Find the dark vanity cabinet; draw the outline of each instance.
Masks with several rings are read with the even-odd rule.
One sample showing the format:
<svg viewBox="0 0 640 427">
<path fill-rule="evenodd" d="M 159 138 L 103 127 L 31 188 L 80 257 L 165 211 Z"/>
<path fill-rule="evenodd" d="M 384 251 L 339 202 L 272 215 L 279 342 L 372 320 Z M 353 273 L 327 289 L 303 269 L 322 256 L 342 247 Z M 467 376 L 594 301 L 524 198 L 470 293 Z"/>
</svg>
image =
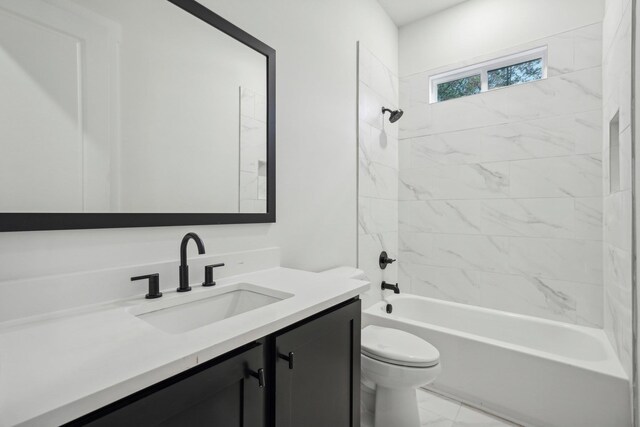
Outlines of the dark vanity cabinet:
<svg viewBox="0 0 640 427">
<path fill-rule="evenodd" d="M 261 385 L 259 372 L 264 375 L 264 344 L 254 343 L 203 365 L 171 378 L 78 420 L 70 425 L 109 426 L 154 426 L 173 427 L 196 426 L 261 427 L 265 425 L 265 389 Z"/>
<path fill-rule="evenodd" d="M 360 427 L 359 397 L 360 391 L 360 326 L 361 304 L 359 299 L 353 299 L 318 314 L 138 392 L 78 419 L 67 425 L 114 426 L 148 426 L 283 427 Z"/>
<path fill-rule="evenodd" d="M 337 309 L 314 320 L 293 327 L 276 335 L 275 340 L 276 359 L 275 366 L 275 425 L 279 427 L 291 427 L 360 426 L 359 398 L 360 392 L 360 300 Z"/>
</svg>

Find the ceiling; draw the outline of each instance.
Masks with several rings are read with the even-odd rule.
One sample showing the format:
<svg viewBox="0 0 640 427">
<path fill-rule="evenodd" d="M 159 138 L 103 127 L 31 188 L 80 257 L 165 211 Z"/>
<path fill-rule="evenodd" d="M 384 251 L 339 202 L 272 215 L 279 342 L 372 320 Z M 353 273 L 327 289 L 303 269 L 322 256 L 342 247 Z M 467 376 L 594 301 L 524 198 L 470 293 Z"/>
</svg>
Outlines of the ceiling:
<svg viewBox="0 0 640 427">
<path fill-rule="evenodd" d="M 436 13 L 453 6 L 468 0 L 377 0 L 379 2 L 398 27 L 402 26 L 425 17 Z"/>
</svg>

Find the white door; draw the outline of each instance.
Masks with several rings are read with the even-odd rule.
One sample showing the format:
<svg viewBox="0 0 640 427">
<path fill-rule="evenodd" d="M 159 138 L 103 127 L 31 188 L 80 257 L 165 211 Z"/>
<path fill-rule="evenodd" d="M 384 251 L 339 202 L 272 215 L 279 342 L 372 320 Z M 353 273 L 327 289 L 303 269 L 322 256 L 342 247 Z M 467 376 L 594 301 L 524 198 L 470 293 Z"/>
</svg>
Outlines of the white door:
<svg viewBox="0 0 640 427">
<path fill-rule="evenodd" d="M 117 178 L 112 171 L 112 159 L 118 148 L 117 115 L 118 89 L 116 56 L 117 42 L 117 28 L 110 23 L 89 15 L 78 4 L 64 0 L 0 0 L 0 212 L 108 212 L 113 204 L 112 186 L 117 194 Z"/>
</svg>

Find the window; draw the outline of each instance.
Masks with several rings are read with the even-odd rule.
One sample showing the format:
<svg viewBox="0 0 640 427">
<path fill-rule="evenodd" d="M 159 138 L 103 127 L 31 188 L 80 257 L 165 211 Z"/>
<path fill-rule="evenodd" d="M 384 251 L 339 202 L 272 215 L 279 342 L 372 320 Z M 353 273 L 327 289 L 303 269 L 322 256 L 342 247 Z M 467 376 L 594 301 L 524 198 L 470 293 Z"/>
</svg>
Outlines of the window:
<svg viewBox="0 0 640 427">
<path fill-rule="evenodd" d="M 488 71 L 488 89 L 492 89 L 542 79 L 542 58 L 537 59 Z"/>
<path fill-rule="evenodd" d="M 437 85 L 437 100 L 442 101 L 475 94 L 481 92 L 481 78 L 480 74 L 469 76 L 441 83 Z"/>
<path fill-rule="evenodd" d="M 546 78 L 547 47 L 541 47 L 524 52 L 435 75 L 430 77 L 430 103 L 439 102 L 471 95 L 496 89 Z"/>
</svg>

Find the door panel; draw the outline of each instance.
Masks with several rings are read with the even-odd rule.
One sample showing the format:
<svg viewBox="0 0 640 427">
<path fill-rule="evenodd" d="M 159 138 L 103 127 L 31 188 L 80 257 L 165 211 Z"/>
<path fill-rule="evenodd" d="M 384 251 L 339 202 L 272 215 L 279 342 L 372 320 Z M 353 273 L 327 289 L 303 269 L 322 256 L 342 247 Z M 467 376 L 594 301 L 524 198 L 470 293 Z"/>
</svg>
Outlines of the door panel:
<svg viewBox="0 0 640 427">
<path fill-rule="evenodd" d="M 276 426 L 281 427 L 320 427 L 329 426 L 336 427 L 359 426 L 360 356 L 360 300 L 343 307 L 282 334 L 275 339 L 276 353 Z M 293 353 L 293 365 L 289 363 L 290 353 Z"/>
<path fill-rule="evenodd" d="M 73 425 L 134 427 L 147 426 L 180 427 L 184 426 L 249 427 L 263 427 L 265 423 L 265 397 L 264 388 L 259 387 L 258 380 L 249 373 L 264 368 L 263 345 L 257 346 L 203 370 L 169 384 L 162 383 L 152 388 L 147 395 L 114 410 L 106 409 L 107 414 L 88 422 L 78 419 Z"/>
</svg>

